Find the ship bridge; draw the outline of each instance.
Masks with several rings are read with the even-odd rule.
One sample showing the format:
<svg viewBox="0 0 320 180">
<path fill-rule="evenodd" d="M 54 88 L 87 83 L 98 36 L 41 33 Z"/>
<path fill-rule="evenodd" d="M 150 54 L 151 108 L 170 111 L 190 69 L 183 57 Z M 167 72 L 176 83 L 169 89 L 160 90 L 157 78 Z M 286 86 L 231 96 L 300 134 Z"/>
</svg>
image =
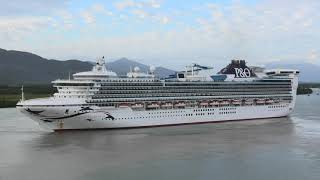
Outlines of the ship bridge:
<svg viewBox="0 0 320 180">
<path fill-rule="evenodd" d="M 106 69 L 104 57 L 101 57 L 103 58 L 97 60 L 96 64 L 93 68 L 92 71 L 82 72 L 74 74 L 73 77 L 76 80 L 96 80 L 103 79 L 111 77 L 117 77 L 117 74 L 114 72 Z"/>
</svg>

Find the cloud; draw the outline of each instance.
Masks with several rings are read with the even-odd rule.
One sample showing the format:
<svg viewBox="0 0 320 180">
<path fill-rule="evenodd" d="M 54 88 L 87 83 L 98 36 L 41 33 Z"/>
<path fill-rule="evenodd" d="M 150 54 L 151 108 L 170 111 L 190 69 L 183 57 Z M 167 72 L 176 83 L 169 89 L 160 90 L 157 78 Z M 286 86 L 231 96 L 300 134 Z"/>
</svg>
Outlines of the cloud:
<svg viewBox="0 0 320 180">
<path fill-rule="evenodd" d="M 0 44 L 2 44 L 4 48 L 8 47 L 14 49 L 23 49 L 27 50 L 31 48 L 30 44 L 34 44 L 36 39 L 43 33 L 53 32 L 57 29 L 70 29 L 73 25 L 73 17 L 66 9 L 70 4 L 70 0 L 44 0 L 40 1 L 26 0 L 12 0 L 8 1 L 0 0 Z M 43 44 L 47 44 L 47 42 L 43 42 Z M 43 46 L 39 48 L 46 48 Z"/>
<path fill-rule="evenodd" d="M 72 27 L 73 19 L 72 15 L 65 10 L 70 4 L 70 0 L 44 0 L 40 1 L 28 0 L 12 0 L 8 1 L 0 0 L 0 43 L 5 40 L 19 41 L 22 43 L 23 40 L 30 38 L 34 35 L 41 30 L 53 29 L 58 28 L 63 28 L 68 29 Z"/>
<path fill-rule="evenodd" d="M 133 9 L 131 12 L 133 15 L 141 19 L 149 19 L 153 21 L 158 23 L 165 24 L 169 23 L 170 19 L 167 15 L 162 14 L 158 13 L 156 13 L 152 11 L 151 12 L 140 8 L 135 8 L 137 9 Z"/>
<path fill-rule="evenodd" d="M 106 10 L 105 6 L 102 4 L 94 4 L 90 7 L 89 11 L 93 12 L 91 13 L 96 13 L 103 14 L 109 16 L 113 16 L 113 12 L 108 10 Z"/>
<path fill-rule="evenodd" d="M 156 9 L 161 7 L 161 3 L 163 2 L 155 0 L 149 0 L 151 1 L 147 1 L 146 4 L 151 7 L 153 8 L 157 8 Z"/>
<path fill-rule="evenodd" d="M 161 7 L 161 5 L 162 1 L 156 0 L 147 0 L 143 1 L 131 0 L 121 0 L 123 1 L 119 1 L 114 4 L 117 9 L 119 10 L 123 10 L 129 8 L 154 8 L 156 9 Z"/>
<path fill-rule="evenodd" d="M 307 59 L 304 56 L 309 50 L 318 46 L 316 39 L 320 38 L 317 32 L 319 29 L 319 22 L 317 25 L 314 20 L 319 18 L 320 1 L 308 1 L 308 3 L 300 1 L 281 2 L 271 0 L 259 2 L 253 5 L 250 5 L 236 1 L 228 5 L 214 4 L 210 4 L 206 6 L 211 14 L 211 18 L 197 18 L 199 26 L 194 28 L 199 34 L 206 35 L 208 39 L 203 43 L 218 42 L 222 42 L 219 48 L 227 49 L 229 54 L 240 57 L 249 58 L 255 61 L 268 61 L 280 57 L 284 60 L 292 58 L 293 53 L 296 58 Z"/>
<path fill-rule="evenodd" d="M 83 18 L 85 23 L 90 24 L 91 24 L 95 23 L 96 19 L 95 18 L 90 12 L 86 11 L 84 11 L 84 13 L 83 11 L 81 15 Z"/>
<path fill-rule="evenodd" d="M 307 60 L 311 63 L 318 63 L 320 58 L 320 51 L 314 49 L 312 50 L 311 50 L 307 56 Z"/>
<path fill-rule="evenodd" d="M 93 4 L 88 8 L 84 10 L 81 14 L 82 17 L 85 23 L 90 24 L 92 24 L 96 22 L 96 16 L 101 15 L 108 16 L 112 16 L 114 15 L 112 11 L 106 10 L 105 6 L 102 4 Z"/>
<path fill-rule="evenodd" d="M 115 3 L 115 7 L 119 10 L 123 10 L 130 7 L 135 7 L 139 6 L 135 1 L 131 0 L 125 0 Z"/>
<path fill-rule="evenodd" d="M 63 30 L 69 30 L 73 28 L 74 27 L 74 23 L 75 19 L 74 15 L 68 11 L 64 10 L 60 10 L 55 13 L 54 12 L 54 17 L 55 16 L 57 20 L 55 21 L 53 21 L 53 26 L 56 28 L 62 27 Z M 59 20 L 61 20 L 59 21 L 58 20 Z"/>
<path fill-rule="evenodd" d="M 310 52 L 310 49 L 317 49 L 320 39 L 319 32 L 319 24 L 314 19 L 319 19 L 319 14 L 320 2 L 305 3 L 301 3 L 297 1 L 290 1 L 290 3 L 282 3 L 272 1 L 264 1 L 253 5 L 249 5 L 237 1 L 227 5 L 215 4 L 206 5 L 201 11 L 206 11 L 210 15 L 207 17 L 199 17 L 195 16 L 195 24 L 178 29 L 172 29 L 162 32 L 156 30 L 152 31 L 128 36 L 103 38 L 99 41 L 101 49 L 97 48 L 91 51 L 92 54 L 98 54 L 103 53 L 104 49 L 108 49 L 110 56 L 116 57 L 123 56 L 133 57 L 139 59 L 150 59 L 155 58 L 162 59 L 175 59 L 175 64 L 185 64 L 185 61 L 197 61 L 212 64 L 213 59 L 217 63 L 225 61 L 234 58 L 243 58 L 255 63 L 262 63 L 271 61 L 304 59 L 306 61 L 312 58 L 314 63 L 319 56 L 318 51 Z M 168 23 L 171 18 L 166 16 L 157 16 L 144 9 L 134 8 L 131 12 L 138 17 L 144 19 L 150 18 L 159 22 Z M 79 47 L 79 49 L 86 48 L 90 49 L 90 47 Z"/>
<path fill-rule="evenodd" d="M 105 11 L 105 7 L 101 4 L 93 4 L 95 5 L 91 5 L 93 6 L 91 7 L 93 11 L 98 12 L 100 13 Z"/>
<path fill-rule="evenodd" d="M 29 16 L 33 14 L 46 14 L 51 13 L 59 9 L 65 8 L 70 2 L 70 0 L 43 0 L 39 1 L 31 0 L 9 0 L 11 1 L 4 0 L 0 0 L 0 5 L 1 3 L 0 10 L 0 16 L 12 16 L 27 15 Z"/>
<path fill-rule="evenodd" d="M 0 17 L 0 41 L 4 41 L 5 42 L 6 40 L 11 41 L 16 41 L 21 39 L 26 38 L 26 36 L 31 34 L 31 33 L 44 28 L 49 27 L 52 25 L 53 19 L 49 17 L 9 17 L 11 18 L 4 17 Z"/>
<path fill-rule="evenodd" d="M 144 19 L 148 17 L 151 17 L 151 15 L 144 11 L 140 9 L 136 9 L 132 11 L 132 14 L 136 15 L 138 18 Z"/>
<path fill-rule="evenodd" d="M 320 19 L 320 1 L 312 0 L 305 1 L 291 0 L 263 0 L 248 4 L 247 1 L 231 1 L 227 3 L 216 3 L 191 5 L 196 7 L 184 8 L 177 6 L 168 9 L 165 1 L 147 0 L 142 1 L 134 0 L 123 0 L 114 2 L 111 8 L 105 4 L 93 3 L 86 7 L 82 7 L 76 11 L 70 11 L 66 8 L 59 9 L 61 5 L 55 4 L 53 8 L 48 8 L 51 13 L 41 16 L 35 16 L 31 15 L 0 17 L 0 44 L 5 44 L 5 38 L 22 39 L 26 37 L 35 38 L 40 30 L 45 30 L 50 35 L 32 46 L 15 44 L 14 48 L 21 47 L 31 50 L 35 49 L 42 55 L 61 59 L 65 56 L 89 56 L 94 57 L 105 54 L 110 57 L 126 57 L 139 59 L 162 60 L 157 62 L 164 64 L 169 63 L 181 66 L 187 63 L 197 61 L 204 64 L 223 63 L 234 58 L 246 59 L 254 63 L 262 64 L 269 61 L 284 60 L 302 60 L 319 64 L 320 53 L 319 48 L 320 36 L 319 32 L 320 23 L 316 20 Z M 65 34 L 51 32 L 52 28 L 73 27 L 78 38 L 67 39 Z M 88 24 L 101 25 L 97 28 L 82 28 Z M 43 46 L 43 42 L 51 42 L 56 41 Z M 136 27 L 135 20 L 142 26 Z M 87 24 L 80 23 L 78 19 Z M 25 44 L 29 42 L 20 40 Z M 190 5 L 186 0 L 186 6 Z M 104 26 L 108 21 L 108 27 Z M 98 31 L 107 33 L 95 33 Z"/>
<path fill-rule="evenodd" d="M 151 17 L 154 18 L 152 19 L 162 24 L 168 24 L 170 20 L 168 16 L 159 15 L 155 15 Z"/>
</svg>

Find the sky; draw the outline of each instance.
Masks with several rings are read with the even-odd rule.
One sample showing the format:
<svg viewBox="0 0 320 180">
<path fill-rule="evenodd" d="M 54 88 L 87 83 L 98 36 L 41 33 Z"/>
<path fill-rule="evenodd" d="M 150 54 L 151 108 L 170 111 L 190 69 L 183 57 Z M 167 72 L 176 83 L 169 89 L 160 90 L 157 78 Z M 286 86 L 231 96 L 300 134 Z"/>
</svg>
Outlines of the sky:
<svg viewBox="0 0 320 180">
<path fill-rule="evenodd" d="M 274 61 L 311 63 L 320 65 L 320 0 L 314 0 L 189 0 L 82 0 L 0 0 L 0 48 L 32 52 L 46 58 L 65 60 L 70 59 L 76 59 L 92 61 L 104 55 L 109 61 L 124 57 L 148 64 L 177 68 L 196 62 L 206 65 L 225 64 L 232 59 L 245 59 L 252 64 L 259 65 Z"/>
</svg>

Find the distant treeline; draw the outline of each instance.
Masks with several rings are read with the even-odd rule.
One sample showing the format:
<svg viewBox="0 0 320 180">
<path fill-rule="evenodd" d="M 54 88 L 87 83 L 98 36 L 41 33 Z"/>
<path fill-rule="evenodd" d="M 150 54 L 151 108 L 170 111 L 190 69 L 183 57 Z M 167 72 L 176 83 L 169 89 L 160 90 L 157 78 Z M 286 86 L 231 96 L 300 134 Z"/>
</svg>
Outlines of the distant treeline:
<svg viewBox="0 0 320 180">
<path fill-rule="evenodd" d="M 14 86 L 0 85 L 0 108 L 11 107 L 15 107 L 17 103 L 21 98 L 21 87 L 19 86 Z M 52 85 L 25 85 L 24 88 L 25 99 L 29 99 L 45 97 L 51 96 L 56 92 L 56 88 L 52 87 Z M 320 83 L 300 83 L 298 89 L 297 93 L 298 95 L 305 94 L 309 94 L 313 93 L 311 88 L 320 88 Z"/>
<path fill-rule="evenodd" d="M 297 92 L 298 95 L 308 94 L 312 94 L 313 92 L 311 88 L 320 88 L 320 83 L 299 83 L 298 89 Z"/>
<path fill-rule="evenodd" d="M 21 98 L 21 87 L 15 86 L 0 85 L 0 108 L 10 107 L 14 107 Z M 52 85 L 25 85 L 24 88 L 24 93 L 25 99 L 29 99 L 36 98 L 46 97 L 50 96 L 56 92 L 55 88 L 52 87 Z"/>
</svg>

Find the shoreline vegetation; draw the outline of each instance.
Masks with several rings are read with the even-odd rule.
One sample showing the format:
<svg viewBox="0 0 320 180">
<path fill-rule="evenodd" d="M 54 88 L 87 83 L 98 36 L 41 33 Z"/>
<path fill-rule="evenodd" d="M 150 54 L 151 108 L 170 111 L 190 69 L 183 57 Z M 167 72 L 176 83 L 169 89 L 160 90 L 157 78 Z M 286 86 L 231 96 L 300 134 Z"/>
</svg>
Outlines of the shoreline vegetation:
<svg viewBox="0 0 320 180">
<path fill-rule="evenodd" d="M 15 107 L 18 101 L 20 101 L 21 97 L 21 87 L 16 86 L 12 86 L 0 85 L 0 108 L 2 108 Z M 55 88 L 50 85 L 25 85 L 24 88 L 24 93 L 25 99 L 41 98 L 46 97 L 52 96 L 56 91 Z"/>
<path fill-rule="evenodd" d="M 15 107 L 17 103 L 21 98 L 21 87 L 19 86 L 14 86 L 0 85 L 0 108 L 4 108 Z M 25 99 L 41 98 L 46 97 L 52 96 L 56 91 L 56 89 L 50 85 L 25 85 L 24 88 Z M 303 95 L 312 94 L 313 92 L 311 88 L 320 88 L 320 83 L 300 83 L 298 89 L 297 94 L 299 95 Z"/>
<path fill-rule="evenodd" d="M 297 90 L 297 94 L 300 95 L 308 95 L 313 93 L 312 87 L 313 88 L 320 88 L 320 83 L 306 83 L 300 82 Z"/>
</svg>

